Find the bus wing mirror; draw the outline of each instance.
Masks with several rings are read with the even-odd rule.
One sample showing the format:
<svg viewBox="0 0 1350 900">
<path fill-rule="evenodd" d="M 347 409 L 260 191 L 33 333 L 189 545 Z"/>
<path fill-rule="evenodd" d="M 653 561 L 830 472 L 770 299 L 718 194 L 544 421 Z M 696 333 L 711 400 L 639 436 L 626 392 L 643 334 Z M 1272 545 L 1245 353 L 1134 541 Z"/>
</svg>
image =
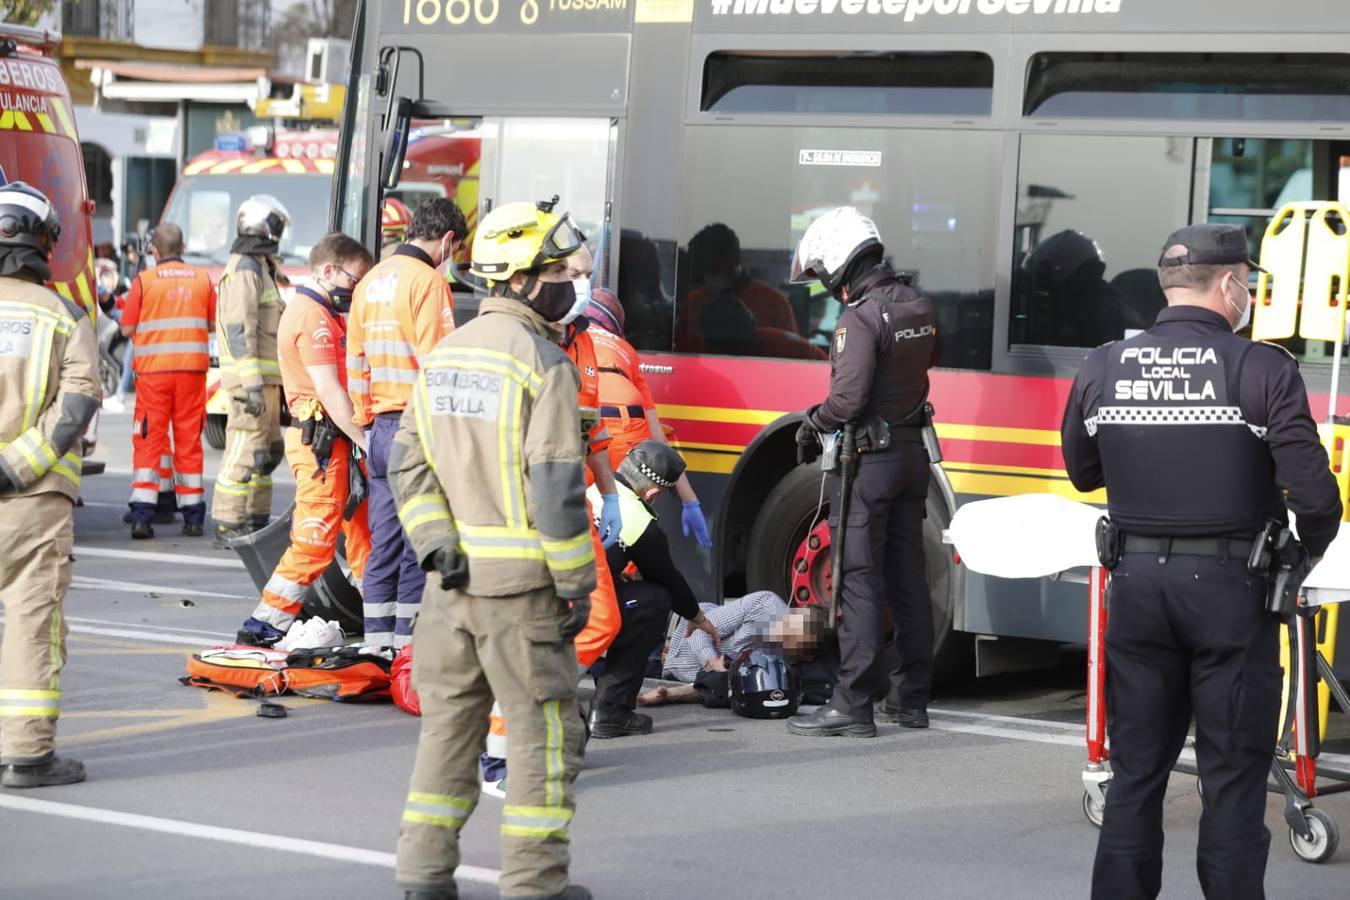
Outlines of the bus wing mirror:
<svg viewBox="0 0 1350 900">
<path fill-rule="evenodd" d="M 399 184 L 406 154 L 411 126 L 412 101 L 405 97 L 399 97 L 395 103 L 389 126 L 386 132 L 382 159 L 381 182 L 384 190 L 394 190 Z"/>
</svg>

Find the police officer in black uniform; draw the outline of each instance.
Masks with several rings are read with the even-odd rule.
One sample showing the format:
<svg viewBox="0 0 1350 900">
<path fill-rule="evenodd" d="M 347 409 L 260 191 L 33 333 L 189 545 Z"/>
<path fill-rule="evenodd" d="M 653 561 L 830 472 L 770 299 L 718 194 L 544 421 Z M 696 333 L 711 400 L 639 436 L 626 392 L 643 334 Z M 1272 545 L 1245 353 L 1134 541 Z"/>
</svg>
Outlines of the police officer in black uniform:
<svg viewBox="0 0 1350 900">
<path fill-rule="evenodd" d="M 848 519 L 841 524 L 832 512 L 831 526 L 845 529 L 838 680 L 830 702 L 815 712 L 789 718 L 788 731 L 801 735 L 873 737 L 876 733 L 872 703 L 888 673 L 893 681 L 881 714 L 907 727 L 926 728 L 934 642 L 931 602 L 926 583 L 922 532 L 929 478 L 929 460 L 919 432 L 929 387 L 927 372 L 937 361 L 938 345 L 934 311 L 930 301 L 905 284 L 883 260 L 883 247 L 875 224 L 853 207 L 840 207 L 818 218 L 803 236 L 794 260 L 792 281 L 821 281 L 844 305 L 831 346 L 831 384 L 827 400 L 809 410 L 797 436 L 801 463 L 815 457 L 820 437 L 854 422 L 864 447 L 853 484 Z M 880 660 L 884 646 L 884 615 L 891 612 L 901 664 L 890 674 Z"/>
<path fill-rule="evenodd" d="M 1197 758 L 1204 790 L 1196 869 L 1208 898 L 1261 898 L 1270 836 L 1263 824 L 1267 775 L 1275 745 L 1281 688 L 1277 618 L 1265 610 L 1266 579 L 1246 570 L 1252 542 L 1268 520 L 1287 521 L 1286 507 L 1297 514 L 1297 531 L 1311 556 L 1320 557 L 1337 532 L 1343 507 L 1310 413 L 1307 392 L 1294 358 L 1280 347 L 1236 337 L 1250 316 L 1248 247 L 1243 228 L 1206 224 L 1181 229 L 1167 238 L 1158 275 L 1169 304 L 1146 333 L 1100 347 L 1088 356 L 1075 381 L 1062 424 L 1063 455 L 1072 484 L 1082 492 L 1107 487 L 1110 520 L 1123 534 L 1109 592 L 1107 690 L 1112 772 L 1093 876 L 1093 898 L 1154 898 L 1160 891 L 1163 846 L 1162 807 L 1168 776 L 1195 717 Z"/>
</svg>

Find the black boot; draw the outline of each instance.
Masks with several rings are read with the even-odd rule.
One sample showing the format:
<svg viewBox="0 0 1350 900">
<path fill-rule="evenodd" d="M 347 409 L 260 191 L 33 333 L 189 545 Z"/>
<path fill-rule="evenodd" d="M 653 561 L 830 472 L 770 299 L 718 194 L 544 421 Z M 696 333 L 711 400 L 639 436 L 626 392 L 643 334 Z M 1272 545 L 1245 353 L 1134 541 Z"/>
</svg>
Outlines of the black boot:
<svg viewBox="0 0 1350 900">
<path fill-rule="evenodd" d="M 593 900 L 593 895 L 587 888 L 575 884 L 571 884 L 561 892 L 546 897 L 530 898 L 521 898 L 521 900 Z"/>
<path fill-rule="evenodd" d="M 837 711 L 827 705 L 821 707 L 813 713 L 794 716 L 787 720 L 787 728 L 790 734 L 805 736 L 838 736 L 843 735 L 851 737 L 871 738 L 876 736 L 876 728 L 869 709 L 868 714 L 852 715 Z"/>
<path fill-rule="evenodd" d="M 21 789 L 72 784 L 85 781 L 86 775 L 84 765 L 76 759 L 59 757 L 53 753 L 45 761 L 32 765 L 6 765 L 0 773 L 0 784 L 7 788 Z"/>
<path fill-rule="evenodd" d="M 653 726 L 652 718 L 621 706 L 597 700 L 594 705 L 589 717 L 590 736 L 599 739 L 606 739 L 648 734 L 652 732 Z"/>
<path fill-rule="evenodd" d="M 248 518 L 248 528 L 252 531 L 259 531 L 267 527 L 270 522 L 270 516 L 266 515 L 255 515 Z"/>
<path fill-rule="evenodd" d="M 404 892 L 404 900 L 458 900 L 457 888 L 453 887 L 448 889 L 428 890 L 409 890 Z"/>
<path fill-rule="evenodd" d="M 153 528 L 150 523 L 137 521 L 132 523 L 131 532 L 131 537 L 135 540 L 141 540 L 154 538 L 155 534 Z"/>
<path fill-rule="evenodd" d="M 906 708 L 892 703 L 888 698 L 877 707 L 876 714 L 879 719 L 884 722 L 897 724 L 903 727 L 917 729 L 927 728 L 929 724 L 927 712 L 925 707 Z"/>
<path fill-rule="evenodd" d="M 237 524 L 217 523 L 215 532 L 214 545 L 215 549 L 229 549 L 229 541 L 251 533 L 247 526 L 242 523 Z"/>
<path fill-rule="evenodd" d="M 192 537 L 199 537 L 203 536 L 203 524 L 198 522 L 185 522 L 182 528 L 182 532 L 183 536 Z"/>
</svg>

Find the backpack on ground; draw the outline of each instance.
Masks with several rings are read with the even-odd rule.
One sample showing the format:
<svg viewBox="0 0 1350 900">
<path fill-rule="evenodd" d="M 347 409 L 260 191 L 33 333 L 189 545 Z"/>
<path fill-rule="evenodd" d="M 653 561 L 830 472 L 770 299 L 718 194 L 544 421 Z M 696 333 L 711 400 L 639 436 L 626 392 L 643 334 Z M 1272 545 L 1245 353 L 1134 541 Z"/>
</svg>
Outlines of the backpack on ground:
<svg viewBox="0 0 1350 900">
<path fill-rule="evenodd" d="M 252 646 L 236 644 L 231 646 L 213 648 L 191 656 L 186 663 L 186 675 L 179 680 L 184 684 L 228 693 L 238 698 L 261 697 L 283 693 L 286 689 L 287 652 Z"/>
<path fill-rule="evenodd" d="M 391 660 L 384 655 L 365 652 L 358 646 L 347 645 L 339 647 L 295 650 L 286 658 L 285 683 L 287 689 L 299 695 L 343 702 L 364 702 L 389 700 L 391 685 Z"/>
</svg>

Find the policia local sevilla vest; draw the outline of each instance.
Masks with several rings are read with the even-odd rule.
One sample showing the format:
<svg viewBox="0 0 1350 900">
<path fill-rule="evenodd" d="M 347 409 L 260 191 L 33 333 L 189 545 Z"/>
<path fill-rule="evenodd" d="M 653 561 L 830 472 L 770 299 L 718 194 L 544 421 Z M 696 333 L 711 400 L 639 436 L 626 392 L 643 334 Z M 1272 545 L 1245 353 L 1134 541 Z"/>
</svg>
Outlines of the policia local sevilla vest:
<svg viewBox="0 0 1350 900">
<path fill-rule="evenodd" d="M 1244 413 L 1240 399 L 1241 375 L 1254 344 L 1231 335 L 1220 335 L 1218 341 L 1199 338 L 1167 339 L 1148 333 L 1107 346 L 1108 360 L 1096 410 L 1085 410 L 1088 434 L 1096 434 L 1108 485 L 1111 518 L 1127 531 L 1144 534 L 1256 533 L 1270 514 L 1275 466 L 1265 442 L 1266 426 L 1256 410 Z"/>
</svg>

